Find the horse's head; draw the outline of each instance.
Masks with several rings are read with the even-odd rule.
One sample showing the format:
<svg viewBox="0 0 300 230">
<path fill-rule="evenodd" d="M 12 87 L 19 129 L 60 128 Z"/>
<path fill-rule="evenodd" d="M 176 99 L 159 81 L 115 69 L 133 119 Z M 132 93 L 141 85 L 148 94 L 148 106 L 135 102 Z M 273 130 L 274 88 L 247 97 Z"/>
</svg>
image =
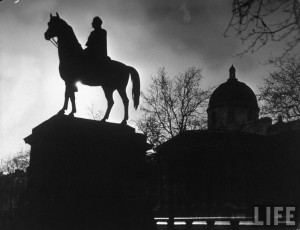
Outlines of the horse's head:
<svg viewBox="0 0 300 230">
<path fill-rule="evenodd" d="M 63 30 L 63 28 L 65 25 L 64 19 L 63 21 L 58 14 L 57 12 L 55 17 L 51 13 L 50 16 L 50 21 L 48 23 L 48 28 L 44 35 L 46 40 L 49 40 L 55 37 L 58 37 Z"/>
</svg>

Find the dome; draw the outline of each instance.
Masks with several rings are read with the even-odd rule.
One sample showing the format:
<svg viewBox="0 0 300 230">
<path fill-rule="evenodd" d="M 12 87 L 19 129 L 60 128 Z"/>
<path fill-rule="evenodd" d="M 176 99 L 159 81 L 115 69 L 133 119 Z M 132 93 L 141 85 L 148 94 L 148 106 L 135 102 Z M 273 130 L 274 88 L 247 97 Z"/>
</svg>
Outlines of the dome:
<svg viewBox="0 0 300 230">
<path fill-rule="evenodd" d="M 217 87 L 215 91 L 212 94 L 210 99 L 209 104 L 208 110 L 214 109 L 220 107 L 226 107 L 230 106 L 237 107 L 244 107 L 251 108 L 258 111 L 259 109 L 257 101 L 256 96 L 250 87 L 248 86 L 244 83 L 237 80 L 235 76 L 235 68 L 231 65 L 230 72 L 230 76 L 228 80 L 224 83 Z"/>
<path fill-rule="evenodd" d="M 208 116 L 208 129 L 218 129 L 237 130 L 243 125 L 249 122 L 257 120 L 258 118 L 259 109 L 256 97 L 254 93 L 251 88 L 244 83 L 237 80 L 235 76 L 236 69 L 232 65 L 229 71 L 229 79 L 224 83 L 217 87 L 210 97 L 209 105 L 207 110 Z"/>
</svg>

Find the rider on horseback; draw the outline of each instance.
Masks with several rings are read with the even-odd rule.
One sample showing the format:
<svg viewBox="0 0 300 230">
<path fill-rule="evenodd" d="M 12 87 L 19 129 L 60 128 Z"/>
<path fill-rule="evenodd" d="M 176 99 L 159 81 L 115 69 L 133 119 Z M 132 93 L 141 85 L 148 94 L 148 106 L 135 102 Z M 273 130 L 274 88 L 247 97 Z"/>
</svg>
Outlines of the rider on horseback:
<svg viewBox="0 0 300 230">
<path fill-rule="evenodd" d="M 56 17 L 50 14 L 50 20 L 48 23 L 48 28 L 44 35 L 46 40 L 51 40 L 57 36 L 57 42 L 52 41 L 58 49 L 58 54 L 60 62 L 59 66 L 59 70 L 61 77 L 65 82 L 66 87 L 64 104 L 59 113 L 62 114 L 67 110 L 69 99 L 71 100 L 72 106 L 72 110 L 69 116 L 73 116 L 76 111 L 75 94 L 76 88 L 73 87 L 77 81 L 81 81 L 83 84 L 91 86 L 102 86 L 103 90 L 108 102 L 106 111 L 102 121 L 107 120 L 114 103 L 113 96 L 113 92 L 117 90 L 122 99 L 124 106 L 124 118 L 121 124 L 126 124 L 128 119 L 128 100 L 126 91 L 126 87 L 128 83 L 129 77 L 131 77 L 133 86 L 132 88 L 132 92 L 134 104 L 134 108 L 137 109 L 139 104 L 140 92 L 140 78 L 138 73 L 135 68 L 126 65 L 120 62 L 111 60 L 107 56 L 106 35 L 106 31 L 101 28 L 102 20 L 97 16 L 93 21 L 93 26 L 95 30 L 92 32 L 87 43 L 87 48 L 84 53 L 82 52 L 82 48 L 78 41 L 72 28 L 56 13 Z M 87 68 L 81 68 L 82 61 L 84 63 L 88 52 L 97 57 L 106 59 L 108 64 L 104 69 L 98 68 L 101 63 L 97 63 L 94 68 L 91 64 L 88 64 Z M 101 35 L 98 41 L 98 34 L 102 34 Z"/>
<path fill-rule="evenodd" d="M 107 34 L 106 30 L 101 27 L 102 25 L 102 21 L 99 16 L 95 17 L 94 18 L 92 22 L 92 26 L 94 29 L 89 36 L 86 44 L 87 48 L 83 51 L 86 53 L 87 59 L 91 62 L 93 66 L 105 65 L 110 59 L 107 55 Z"/>
</svg>

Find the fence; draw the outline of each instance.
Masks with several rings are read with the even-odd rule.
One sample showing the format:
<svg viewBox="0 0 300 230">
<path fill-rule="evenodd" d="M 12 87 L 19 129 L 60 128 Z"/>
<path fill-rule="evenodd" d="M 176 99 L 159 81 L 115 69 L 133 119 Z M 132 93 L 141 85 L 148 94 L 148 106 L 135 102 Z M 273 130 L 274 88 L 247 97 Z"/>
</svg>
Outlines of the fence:
<svg viewBox="0 0 300 230">
<path fill-rule="evenodd" d="M 267 227 L 254 225 L 252 217 L 176 217 L 172 218 L 166 217 L 158 217 L 154 218 L 157 228 L 157 229 L 176 230 L 174 229 L 189 230 L 193 230 L 204 229 L 208 230 L 219 229 L 226 229 L 230 230 L 249 229 L 253 230 L 258 229 L 264 229 L 274 230 L 272 229 L 281 230 L 296 230 L 294 229 L 300 230 L 299 225 L 299 227 L 283 225 L 285 226 Z"/>
</svg>

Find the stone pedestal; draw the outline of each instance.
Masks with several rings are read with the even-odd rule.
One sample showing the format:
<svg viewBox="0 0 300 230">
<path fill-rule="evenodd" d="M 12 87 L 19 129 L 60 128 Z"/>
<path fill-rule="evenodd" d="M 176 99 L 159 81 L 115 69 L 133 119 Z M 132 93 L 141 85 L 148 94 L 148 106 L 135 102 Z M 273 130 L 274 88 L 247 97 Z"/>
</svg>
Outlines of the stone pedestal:
<svg viewBox="0 0 300 230">
<path fill-rule="evenodd" d="M 134 132 L 134 128 L 122 125 L 56 115 L 33 129 L 32 134 L 25 138 L 25 142 L 31 145 L 31 157 L 28 172 L 28 188 L 13 225 L 13 229 L 31 230 L 36 229 L 65 229 L 153 229 L 153 217 L 151 213 L 151 207 L 145 194 L 145 185 L 148 173 L 145 161 L 145 153 L 150 147 L 146 142 L 146 136 Z"/>
</svg>

